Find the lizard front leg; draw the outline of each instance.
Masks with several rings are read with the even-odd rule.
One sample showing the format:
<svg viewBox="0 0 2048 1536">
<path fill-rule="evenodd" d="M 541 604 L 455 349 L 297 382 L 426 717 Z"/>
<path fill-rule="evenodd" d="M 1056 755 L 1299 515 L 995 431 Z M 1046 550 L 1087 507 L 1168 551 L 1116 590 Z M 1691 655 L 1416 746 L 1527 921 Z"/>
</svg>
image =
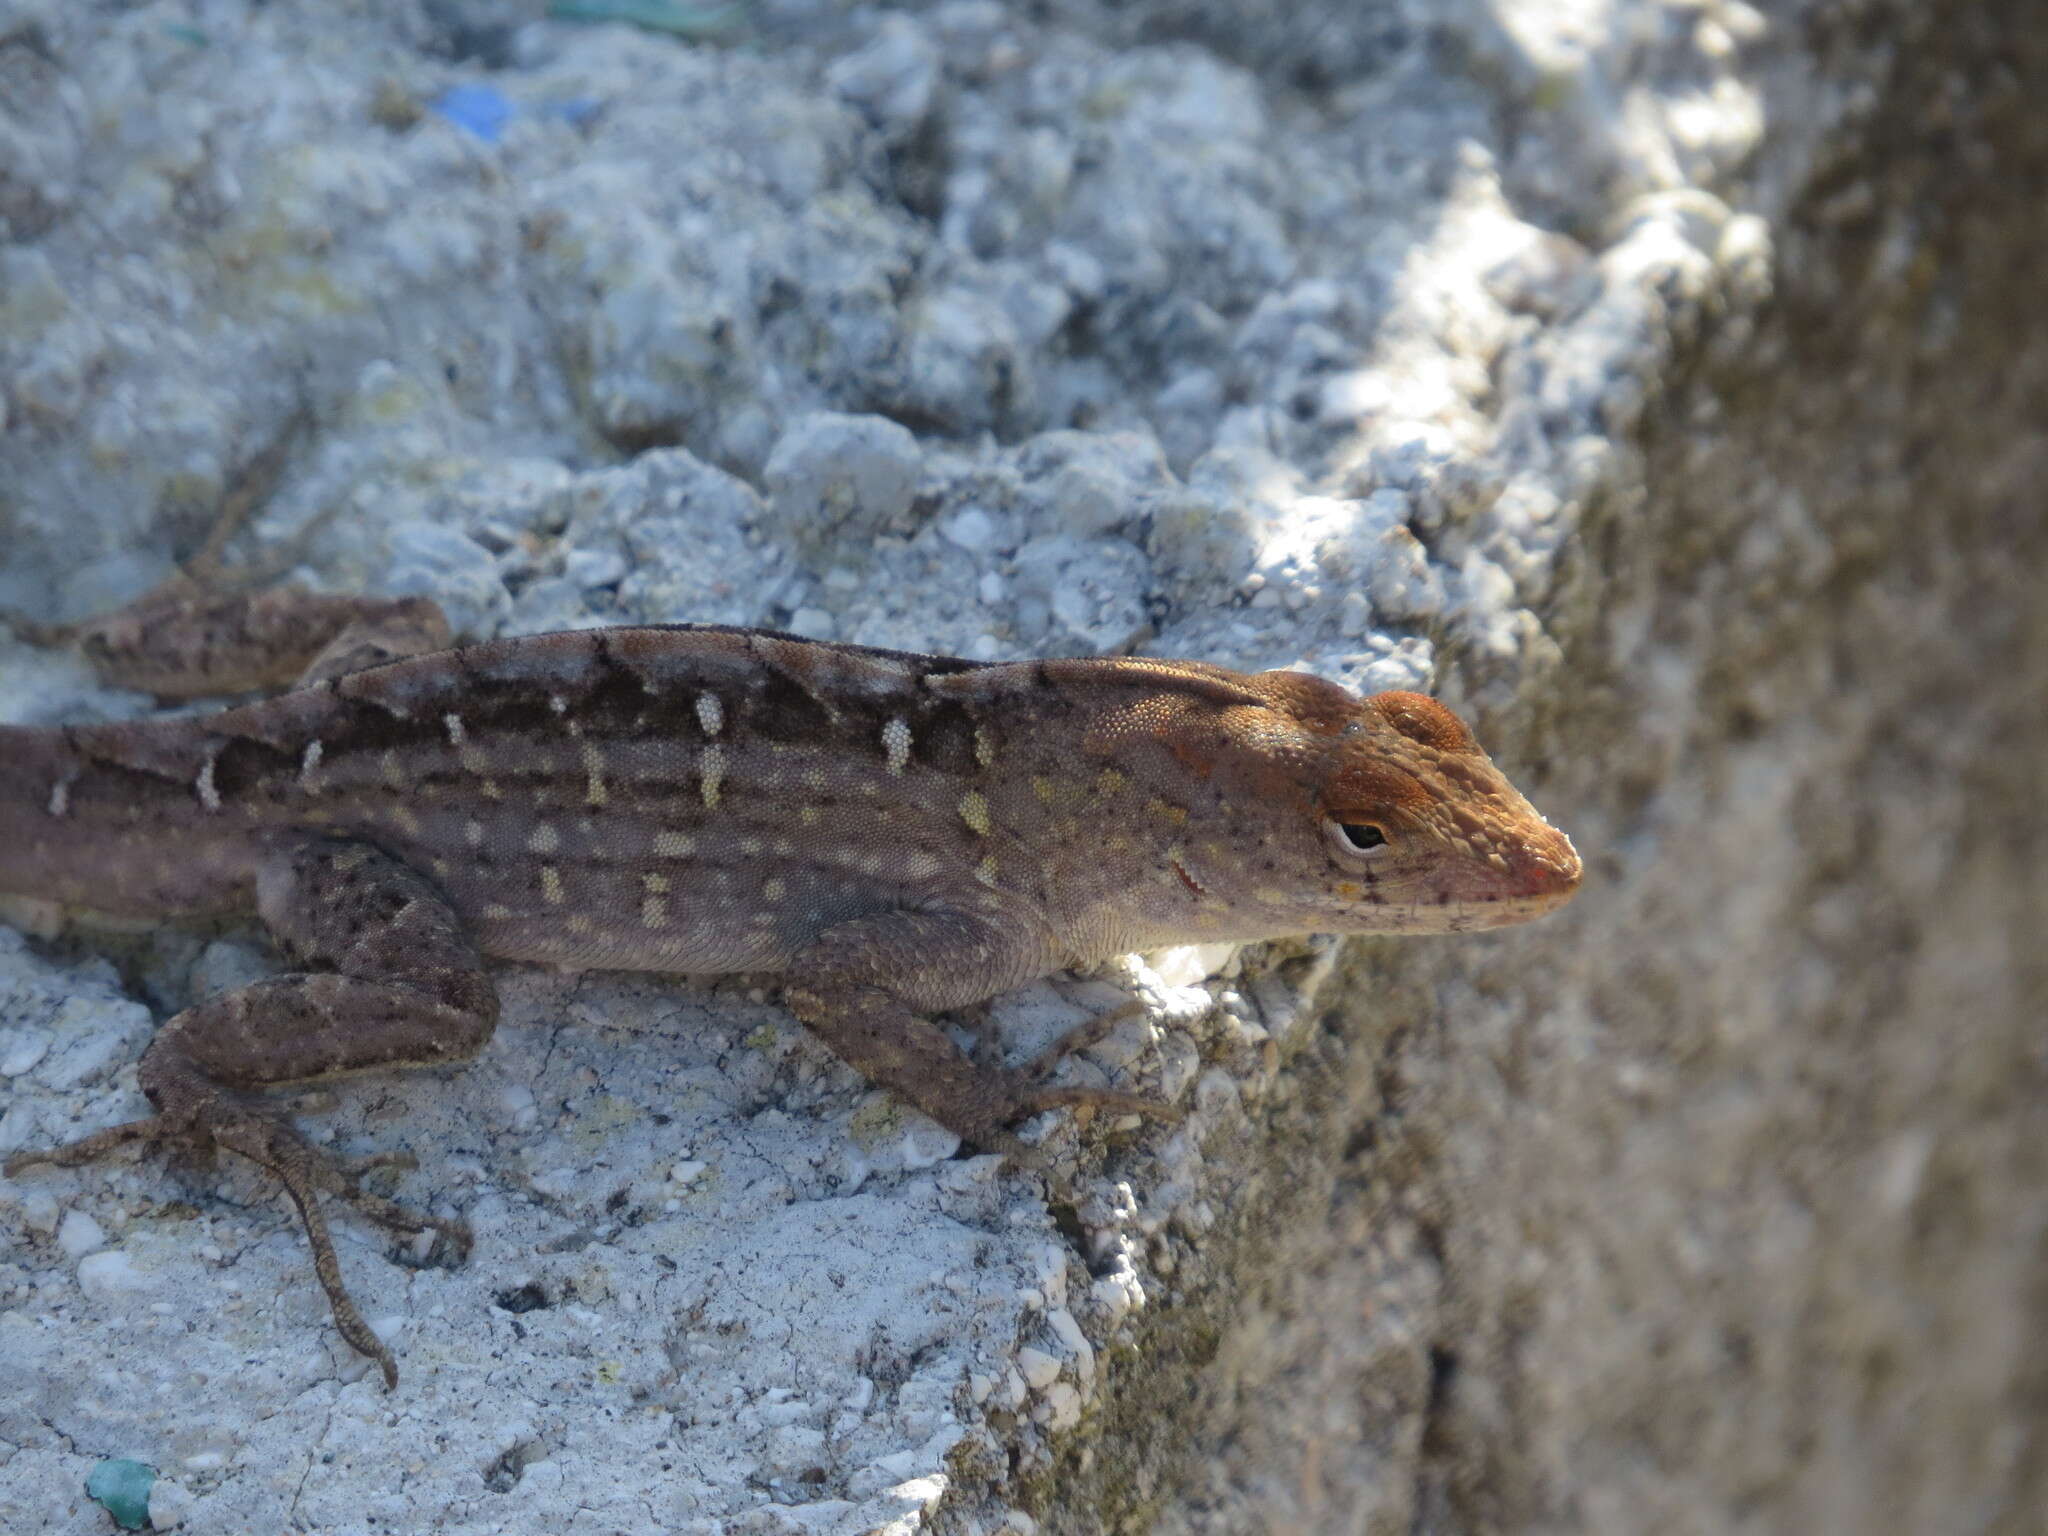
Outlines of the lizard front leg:
<svg viewBox="0 0 2048 1536">
<path fill-rule="evenodd" d="M 796 957 L 783 995 L 792 1012 L 863 1076 L 894 1091 L 965 1140 L 1022 1157 L 1028 1150 L 1003 1128 L 1018 1118 L 1050 1107 L 1091 1105 L 1160 1118 L 1175 1118 L 1173 1107 L 1159 1100 L 1093 1088 L 1045 1085 L 1042 1063 L 1025 1070 L 977 1064 L 921 1012 L 957 1006 L 993 995 L 1031 967 L 1009 964 L 1013 933 L 971 916 L 949 911 L 901 911 L 861 918 L 824 931 Z"/>
<path fill-rule="evenodd" d="M 79 1165 L 128 1142 L 177 1138 L 222 1146 L 276 1173 L 299 1211 L 337 1328 L 349 1345 L 379 1363 L 389 1387 L 397 1383 L 396 1363 L 351 1301 L 316 1195 L 323 1190 L 351 1200 L 373 1219 L 403 1231 L 440 1230 L 467 1247 L 466 1227 L 409 1212 L 358 1187 L 364 1165 L 344 1163 L 310 1146 L 278 1116 L 246 1097 L 251 1091 L 379 1066 L 447 1064 L 473 1056 L 489 1038 L 498 1014 L 497 994 L 455 912 L 424 875 L 365 843 L 307 836 L 275 851 L 257 873 L 258 910 L 295 970 L 188 1008 L 160 1029 L 142 1058 L 137 1076 L 157 1113 L 56 1149 L 19 1154 L 6 1162 L 7 1175 L 37 1164 Z"/>
</svg>

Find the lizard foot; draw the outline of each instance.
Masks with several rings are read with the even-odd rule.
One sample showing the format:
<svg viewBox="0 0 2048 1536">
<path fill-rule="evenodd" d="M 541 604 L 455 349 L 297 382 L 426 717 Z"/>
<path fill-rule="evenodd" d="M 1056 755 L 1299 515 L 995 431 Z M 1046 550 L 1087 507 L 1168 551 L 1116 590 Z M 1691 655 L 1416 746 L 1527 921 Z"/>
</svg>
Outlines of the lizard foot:
<svg viewBox="0 0 2048 1536">
<path fill-rule="evenodd" d="M 75 1167 L 97 1160 L 130 1143 L 196 1142 L 225 1148 L 263 1166 L 278 1177 L 297 1210 L 313 1253 L 315 1273 L 326 1295 L 337 1331 L 352 1348 L 379 1364 L 388 1390 L 397 1384 L 397 1367 L 389 1350 L 365 1322 L 343 1281 L 339 1260 L 317 1197 L 322 1191 L 345 1200 L 373 1222 L 406 1234 L 433 1231 L 461 1257 L 468 1254 L 472 1235 L 466 1223 L 421 1213 L 361 1187 L 367 1173 L 390 1165 L 409 1166 L 415 1161 L 407 1153 L 385 1153 L 354 1160 L 337 1158 L 310 1145 L 294 1129 L 274 1117 L 233 1102 L 214 1091 L 211 1102 L 116 1125 L 59 1146 L 16 1153 L 0 1169 L 8 1177 L 35 1166 Z"/>
<path fill-rule="evenodd" d="M 1120 1023 L 1145 1015 L 1145 1004 L 1134 1000 L 1091 1018 L 1068 1030 L 1015 1073 L 1024 1087 L 1019 1095 L 1020 1113 L 1034 1113 L 1048 1108 L 1090 1106 L 1118 1113 L 1134 1113 L 1163 1122 L 1179 1121 L 1183 1114 L 1182 1109 L 1161 1099 L 1087 1087 L 1054 1085 L 1045 1081 L 1065 1058 L 1104 1040 Z"/>
<path fill-rule="evenodd" d="M 1177 1122 L 1185 1115 L 1180 1107 L 1159 1098 L 1081 1086 L 1048 1086 L 1030 1089 L 1020 1096 L 1020 1114 L 1032 1114 L 1056 1107 L 1089 1107 L 1121 1114 L 1131 1113 L 1165 1123 Z"/>
<path fill-rule="evenodd" d="M 1014 1097 L 1012 1118 L 1021 1118 L 1054 1108 L 1096 1108 L 1117 1114 L 1132 1113 L 1163 1122 L 1178 1121 L 1183 1115 L 1179 1107 L 1159 1099 L 1081 1086 L 1022 1087 Z M 1050 1162 L 1044 1149 L 1003 1128 L 980 1128 L 966 1138 L 984 1151 L 1000 1154 L 1018 1168 L 1046 1168 Z"/>
<path fill-rule="evenodd" d="M 1101 1042 L 1122 1022 L 1145 1015 L 1145 1004 L 1135 999 L 1087 1019 L 1067 1030 L 1019 1069 L 1030 1080 L 1039 1081 L 1055 1069 L 1064 1058 Z"/>
</svg>

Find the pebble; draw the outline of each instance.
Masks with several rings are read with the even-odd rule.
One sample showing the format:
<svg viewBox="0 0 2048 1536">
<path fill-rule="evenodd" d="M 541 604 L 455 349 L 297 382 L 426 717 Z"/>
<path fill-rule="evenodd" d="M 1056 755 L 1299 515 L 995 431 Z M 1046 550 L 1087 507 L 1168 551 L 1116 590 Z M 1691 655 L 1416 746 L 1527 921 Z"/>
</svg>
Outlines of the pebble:
<svg viewBox="0 0 2048 1536">
<path fill-rule="evenodd" d="M 135 1295 L 150 1288 L 152 1281 L 136 1267 L 127 1253 L 117 1248 L 93 1253 L 80 1260 L 78 1267 L 78 1281 L 85 1294 L 97 1300 L 111 1300 Z"/>
<path fill-rule="evenodd" d="M 606 549 L 575 549 L 564 556 L 564 577 L 581 589 L 588 590 L 616 585 L 627 573 L 627 561 L 618 551 Z"/>
<path fill-rule="evenodd" d="M 22 1220 L 29 1230 L 42 1234 L 52 1233 L 59 1225 L 61 1208 L 54 1196 L 46 1190 L 31 1189 L 19 1195 L 17 1204 Z M 0 1182 L 0 1189 L 11 1188 Z"/>
<path fill-rule="evenodd" d="M 1044 433 L 1029 441 L 1019 455 L 1019 467 L 1027 478 L 1027 502 L 1066 533 L 1092 539 L 1145 516 L 1161 499 L 1179 487 L 1157 439 L 1148 433 L 1056 431 Z"/>
<path fill-rule="evenodd" d="M 385 596 L 431 595 L 441 604 L 452 628 L 459 634 L 488 633 L 511 604 L 493 553 L 458 529 L 426 521 L 412 521 L 395 528 L 388 538 L 388 560 L 377 589 Z"/>
<path fill-rule="evenodd" d="M 169 1530 L 188 1522 L 197 1511 L 197 1499 L 191 1491 L 176 1481 L 159 1477 L 151 1486 L 148 1497 L 148 1518 L 151 1529 L 159 1531 Z"/>
<path fill-rule="evenodd" d="M 57 1230 L 56 1240 L 60 1249 L 70 1258 L 79 1259 L 106 1247 L 107 1237 L 99 1222 L 85 1212 L 75 1209 L 65 1213 Z"/>
<path fill-rule="evenodd" d="M 1060 1374 L 1061 1362 L 1054 1356 L 1030 1346 L 1024 1346 L 1018 1350 L 1015 1359 L 1017 1367 L 1032 1390 L 1042 1391 L 1051 1386 Z"/>
<path fill-rule="evenodd" d="M 970 553 L 980 553 L 990 549 L 995 533 L 995 523 L 987 512 L 977 507 L 969 506 L 939 525 L 942 535 L 955 546 Z"/>
<path fill-rule="evenodd" d="M 1406 527 L 1396 527 L 1382 534 L 1370 576 L 1369 588 L 1375 612 L 1393 623 L 1413 623 L 1428 620 L 1442 611 L 1446 597 L 1443 577 L 1420 542 Z"/>
<path fill-rule="evenodd" d="M 1065 1382 L 1055 1382 L 1046 1392 L 1042 1410 L 1043 1420 L 1047 1427 L 1056 1431 L 1070 1428 L 1079 1421 L 1082 1405 L 1080 1393 L 1073 1384 Z"/>
<path fill-rule="evenodd" d="M 900 522 L 910 507 L 922 468 L 922 454 L 915 437 L 906 428 L 884 417 L 819 412 L 802 417 L 788 428 L 770 453 L 763 477 L 772 498 L 772 517 L 790 536 L 816 547 L 823 541 L 876 534 Z"/>
</svg>

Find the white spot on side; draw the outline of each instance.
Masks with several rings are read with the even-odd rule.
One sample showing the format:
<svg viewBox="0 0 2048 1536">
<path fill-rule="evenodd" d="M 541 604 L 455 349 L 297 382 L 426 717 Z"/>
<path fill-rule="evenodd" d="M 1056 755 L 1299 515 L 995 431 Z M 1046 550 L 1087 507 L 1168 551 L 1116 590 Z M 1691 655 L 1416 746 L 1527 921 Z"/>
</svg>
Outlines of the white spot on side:
<svg viewBox="0 0 2048 1536">
<path fill-rule="evenodd" d="M 608 803 L 608 791 L 602 775 L 604 761 L 601 751 L 593 744 L 586 742 L 582 748 L 583 763 L 587 774 L 586 803 L 595 807 L 602 807 Z"/>
<path fill-rule="evenodd" d="M 465 743 L 465 731 L 463 722 L 459 714 L 452 712 L 443 714 L 443 723 L 451 746 L 458 749 Z"/>
<path fill-rule="evenodd" d="M 559 833 L 553 823 L 543 822 L 536 825 L 529 835 L 526 844 L 528 851 L 538 854 L 551 854 L 557 851 L 560 845 Z"/>
<path fill-rule="evenodd" d="M 215 759 L 210 754 L 205 761 L 195 781 L 195 792 L 204 809 L 211 813 L 218 813 L 222 807 L 222 801 L 215 784 Z"/>
<path fill-rule="evenodd" d="M 483 915 L 487 920 L 500 921 L 512 919 L 516 915 L 511 908 L 499 903 L 487 903 L 483 909 Z"/>
<path fill-rule="evenodd" d="M 551 693 L 548 697 L 549 708 L 558 716 L 565 714 L 567 710 L 567 703 L 563 696 Z"/>
<path fill-rule="evenodd" d="M 641 909 L 641 918 L 643 926 L 650 929 L 664 926 L 667 920 L 667 904 L 664 898 L 658 895 L 650 894 L 643 898 Z"/>
<path fill-rule="evenodd" d="M 992 854 L 983 858 L 977 866 L 975 872 L 975 878 L 984 885 L 992 888 L 996 885 L 998 866 L 996 857 Z"/>
<path fill-rule="evenodd" d="M 68 814 L 70 799 L 70 787 L 76 775 L 75 770 L 57 780 L 52 788 L 48 803 L 48 813 L 55 818 L 63 818 Z"/>
<path fill-rule="evenodd" d="M 299 780 L 302 787 L 310 791 L 316 788 L 316 777 L 324 752 L 324 746 L 321 740 L 316 738 L 308 742 L 303 751 L 299 774 Z"/>
<path fill-rule="evenodd" d="M 541 884 L 543 897 L 549 904 L 561 905 L 565 898 L 565 891 L 558 869 L 551 865 L 543 865 L 540 871 Z"/>
<path fill-rule="evenodd" d="M 893 775 L 902 775 L 908 763 L 912 744 L 912 736 L 908 723 L 900 717 L 892 717 L 885 725 L 882 732 L 882 740 L 885 748 L 888 771 Z"/>
<path fill-rule="evenodd" d="M 761 893 L 764 900 L 771 903 L 781 901 L 786 892 L 786 884 L 781 878 L 771 878 L 765 881 L 761 889 Z"/>
<path fill-rule="evenodd" d="M 707 692 L 697 696 L 695 703 L 695 709 L 699 723 L 707 736 L 716 737 L 722 729 L 724 718 L 722 703 L 715 695 Z"/>
<path fill-rule="evenodd" d="M 464 832 L 465 842 L 473 849 L 481 846 L 485 837 L 485 828 L 481 822 L 471 818 L 465 823 Z"/>
<path fill-rule="evenodd" d="M 986 725 L 977 725 L 975 733 L 974 748 L 977 761 L 982 768 L 986 769 L 993 766 L 996 756 L 996 744 L 993 732 Z"/>
<path fill-rule="evenodd" d="M 649 894 L 666 894 L 670 889 L 670 882 L 667 876 L 657 873 L 648 873 L 643 875 L 643 886 Z"/>
<path fill-rule="evenodd" d="M 987 836 L 992 830 L 987 799 L 978 791 L 970 791 L 961 798 L 958 808 L 963 821 L 978 835 Z"/>
<path fill-rule="evenodd" d="M 726 771 L 726 760 L 724 750 L 721 746 L 714 744 L 703 749 L 699 757 L 699 769 L 703 802 L 708 809 L 714 809 L 719 805 Z"/>
<path fill-rule="evenodd" d="M 696 845 L 693 837 L 685 833 L 669 829 L 661 829 L 656 832 L 653 839 L 653 851 L 659 857 L 686 857 L 693 853 Z"/>
</svg>

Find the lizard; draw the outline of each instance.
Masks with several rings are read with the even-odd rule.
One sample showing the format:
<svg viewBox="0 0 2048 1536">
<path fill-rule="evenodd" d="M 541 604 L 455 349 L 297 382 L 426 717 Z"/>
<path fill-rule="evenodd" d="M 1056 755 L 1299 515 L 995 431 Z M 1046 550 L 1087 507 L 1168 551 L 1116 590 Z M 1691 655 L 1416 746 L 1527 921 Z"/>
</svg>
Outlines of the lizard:
<svg viewBox="0 0 2048 1536">
<path fill-rule="evenodd" d="M 198 693 L 309 663 L 299 687 L 210 714 L 71 726 L 0 725 L 0 892 L 88 912 L 160 920 L 256 913 L 289 969 L 182 1010 L 158 1029 L 138 1065 L 150 1116 L 6 1160 L 8 1177 L 39 1164 L 77 1166 L 131 1142 L 226 1147 L 271 1171 L 295 1203 L 338 1334 L 397 1384 L 396 1362 L 351 1301 L 319 1200 L 332 1194 L 393 1229 L 470 1241 L 465 1224 L 417 1213 L 362 1186 L 374 1158 L 346 1163 L 306 1143 L 261 1091 L 372 1068 L 456 1064 L 485 1046 L 499 1009 L 485 959 L 687 974 L 772 973 L 791 1012 L 850 1065 L 977 1147 L 1029 1156 L 1011 1123 L 1058 1105 L 1172 1116 L 1154 1099 L 1047 1080 L 1063 1054 L 1103 1032 L 1098 1019 L 1021 1068 L 973 1059 L 932 1019 L 1055 972 L 1172 944 L 1309 934 L 1444 934 L 1519 924 L 1571 899 L 1583 870 L 1573 846 L 1508 782 L 1453 711 L 1420 692 L 1357 695 L 1316 675 L 1133 656 L 986 662 L 811 640 L 769 630 L 686 624 L 587 629 L 453 646 L 432 601 L 330 598 L 309 627 L 252 598 L 254 644 L 198 646 L 149 674 L 160 694 Z M 103 665 L 219 611 L 186 597 L 160 622 L 96 630 Z"/>
</svg>

